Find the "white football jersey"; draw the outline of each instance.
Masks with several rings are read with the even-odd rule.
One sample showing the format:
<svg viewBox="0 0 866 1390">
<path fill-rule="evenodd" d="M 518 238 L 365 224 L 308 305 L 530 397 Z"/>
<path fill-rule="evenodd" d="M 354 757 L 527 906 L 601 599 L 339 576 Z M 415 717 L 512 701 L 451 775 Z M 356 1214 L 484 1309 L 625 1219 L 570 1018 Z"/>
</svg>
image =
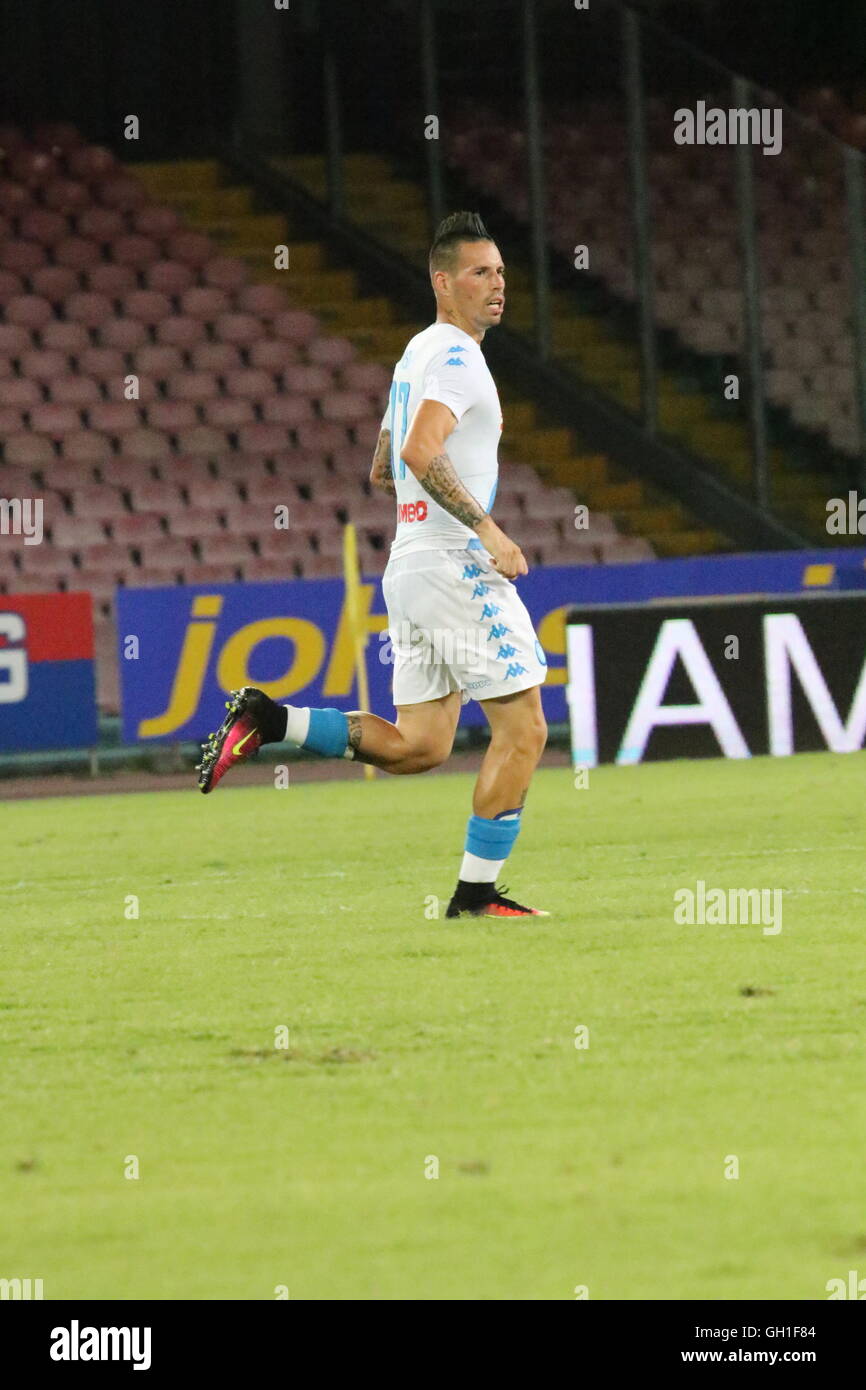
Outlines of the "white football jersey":
<svg viewBox="0 0 866 1390">
<path fill-rule="evenodd" d="M 394 371 L 388 408 L 381 425 L 391 433 L 391 461 L 397 496 L 397 528 L 390 555 L 397 556 L 420 550 L 483 548 L 474 531 L 451 515 L 431 498 L 399 455 L 419 403 L 425 399 L 441 402 L 451 410 L 458 423 L 446 441 L 445 450 L 461 482 L 487 512 L 492 507 L 498 480 L 498 448 L 502 427 L 502 411 L 496 387 L 479 344 L 468 334 L 445 323 L 434 323 L 411 339 Z"/>
</svg>

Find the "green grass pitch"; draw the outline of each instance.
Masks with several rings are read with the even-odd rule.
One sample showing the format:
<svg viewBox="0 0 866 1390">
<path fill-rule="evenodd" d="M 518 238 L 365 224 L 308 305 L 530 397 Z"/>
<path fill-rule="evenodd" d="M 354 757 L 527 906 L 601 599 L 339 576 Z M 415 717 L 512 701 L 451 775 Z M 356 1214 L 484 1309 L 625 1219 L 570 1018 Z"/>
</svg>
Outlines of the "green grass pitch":
<svg viewBox="0 0 866 1390">
<path fill-rule="evenodd" d="M 67 799 L 0 804 L 3 965 L 0 981 L 2 1277 L 42 1278 L 47 1298 L 273 1299 L 282 1285 L 293 1299 L 571 1299 L 584 1286 L 590 1299 L 826 1299 L 826 1281 L 866 1267 L 864 1031 L 866 988 L 864 929 L 863 755 L 819 755 L 738 763 L 720 761 L 596 769 L 578 791 L 568 770 L 540 771 L 530 792 L 523 832 L 504 880 L 516 895 L 554 913 L 539 923 L 449 923 L 429 917 L 431 894 L 446 902 L 457 869 L 472 785 L 467 775 L 274 787 L 264 764 L 262 788 Z M 714 888 L 783 888 L 784 928 L 674 924 L 673 893 L 701 879 Z M 582 1025 L 590 1046 L 574 1047 Z"/>
</svg>

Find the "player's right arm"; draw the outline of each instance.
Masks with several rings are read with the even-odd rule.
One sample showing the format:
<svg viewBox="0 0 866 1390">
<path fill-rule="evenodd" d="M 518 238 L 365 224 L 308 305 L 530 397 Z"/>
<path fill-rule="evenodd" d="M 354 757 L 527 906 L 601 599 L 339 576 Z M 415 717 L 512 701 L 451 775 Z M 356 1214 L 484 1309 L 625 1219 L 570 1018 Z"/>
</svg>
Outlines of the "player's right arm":
<svg viewBox="0 0 866 1390">
<path fill-rule="evenodd" d="M 518 546 L 509 539 L 460 480 L 446 451 L 446 441 L 458 422 L 448 406 L 438 401 L 423 399 L 416 411 L 401 451 L 401 456 L 423 488 L 443 509 L 474 530 L 490 554 L 494 566 L 507 578 L 512 579 L 528 572 L 528 566 Z"/>
</svg>

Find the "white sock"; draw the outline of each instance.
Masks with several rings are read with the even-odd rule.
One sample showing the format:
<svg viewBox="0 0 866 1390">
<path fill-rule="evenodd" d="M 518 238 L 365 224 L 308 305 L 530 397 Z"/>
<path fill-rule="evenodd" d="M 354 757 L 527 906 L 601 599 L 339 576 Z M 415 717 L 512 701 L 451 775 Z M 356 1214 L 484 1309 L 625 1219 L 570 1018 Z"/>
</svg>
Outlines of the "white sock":
<svg viewBox="0 0 866 1390">
<path fill-rule="evenodd" d="M 465 882 L 480 883 L 495 882 L 506 860 L 495 861 L 477 856 L 467 851 L 464 854 L 459 875 L 459 879 Z"/>
<path fill-rule="evenodd" d="M 285 736 L 285 740 L 302 745 L 307 737 L 309 731 L 310 717 L 310 707 L 297 707 L 290 705 L 283 705 L 287 712 L 287 724 Z"/>
</svg>

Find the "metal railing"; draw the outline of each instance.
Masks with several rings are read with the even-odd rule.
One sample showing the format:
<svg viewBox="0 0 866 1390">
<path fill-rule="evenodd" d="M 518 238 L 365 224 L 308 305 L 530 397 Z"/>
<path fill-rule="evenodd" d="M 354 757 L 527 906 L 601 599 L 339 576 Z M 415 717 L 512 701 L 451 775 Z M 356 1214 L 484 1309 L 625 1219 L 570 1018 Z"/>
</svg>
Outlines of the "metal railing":
<svg viewBox="0 0 866 1390">
<path fill-rule="evenodd" d="M 571 320 L 591 309 L 606 327 L 608 359 L 629 358 L 591 379 L 617 392 L 638 417 L 647 438 L 673 437 L 706 459 L 766 515 L 791 515 L 791 505 L 817 478 L 866 481 L 866 229 L 862 155 L 748 80 L 709 59 L 621 0 L 595 0 L 587 11 L 529 0 L 455 6 L 451 0 L 425 0 L 393 9 L 400 47 L 391 56 L 385 28 L 377 32 L 383 93 L 392 103 L 388 154 L 424 187 L 425 239 L 445 210 L 465 205 L 474 189 L 507 253 L 525 268 L 512 287 L 510 321 L 531 336 L 539 360 L 587 369 Z M 345 144 L 351 116 L 353 148 L 364 148 L 364 112 L 346 113 L 340 81 L 349 60 L 336 26 L 324 34 L 323 115 L 329 204 L 334 222 L 358 215 L 364 193 L 346 182 Z M 420 264 L 424 253 L 418 237 L 410 247 L 395 216 L 392 242 Z M 694 410 L 678 408 L 672 383 L 692 399 Z M 587 248 L 580 266 L 570 246 Z"/>
</svg>

